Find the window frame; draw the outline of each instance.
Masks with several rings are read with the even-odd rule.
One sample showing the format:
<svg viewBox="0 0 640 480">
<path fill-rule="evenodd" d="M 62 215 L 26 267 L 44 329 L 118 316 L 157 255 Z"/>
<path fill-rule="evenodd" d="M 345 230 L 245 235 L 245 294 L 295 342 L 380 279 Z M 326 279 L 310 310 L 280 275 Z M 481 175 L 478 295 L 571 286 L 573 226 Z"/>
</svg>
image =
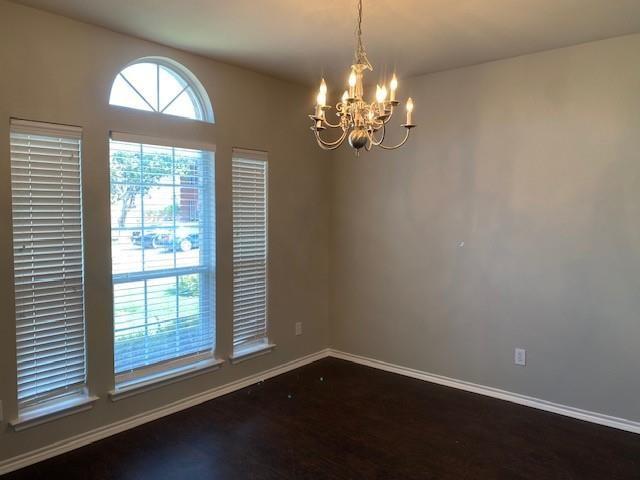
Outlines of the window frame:
<svg viewBox="0 0 640 480">
<path fill-rule="evenodd" d="M 107 105 L 113 108 L 131 110 L 148 114 L 190 121 L 201 122 L 209 124 L 215 124 L 215 116 L 210 99 L 205 88 L 196 76 L 188 69 L 178 62 L 166 57 L 148 56 L 150 57 L 142 57 L 132 61 L 120 68 L 110 85 Z M 123 71 L 132 66 L 145 63 L 150 64 L 155 64 L 158 68 L 163 67 L 182 80 L 191 91 L 197 100 L 197 109 L 199 114 L 199 118 L 192 118 L 176 115 L 155 109 L 134 86 L 130 84 L 131 88 L 148 104 L 152 111 L 138 108 L 132 106 L 120 105 L 111 103 L 111 95 L 116 81 L 121 75 Z M 156 94 L 159 95 L 159 79 Z"/>
<path fill-rule="evenodd" d="M 211 349 L 204 352 L 196 353 L 162 361 L 146 366 L 127 371 L 116 373 L 115 366 L 116 351 L 115 328 L 115 311 L 112 312 L 112 331 L 114 335 L 112 343 L 114 358 L 113 370 L 115 387 L 108 393 L 113 401 L 125 398 L 135 393 L 142 392 L 185 378 L 218 369 L 225 363 L 215 357 L 218 347 L 217 328 L 218 245 L 217 236 L 217 191 L 215 187 L 216 175 L 216 144 L 176 140 L 144 135 L 110 131 L 109 144 L 113 141 L 151 146 L 197 150 L 208 154 L 210 179 L 213 190 L 208 192 L 206 201 L 209 206 L 205 214 L 208 218 L 209 225 L 213 233 L 209 254 L 209 264 L 204 272 L 209 271 L 209 278 L 207 279 L 209 296 L 213 338 Z M 158 269 L 143 273 L 123 274 L 123 278 L 118 282 L 114 281 L 114 274 L 111 275 L 112 295 L 112 308 L 115 301 L 115 293 L 113 287 L 117 284 L 192 273 L 188 271 L 199 267 L 177 267 L 168 269 Z M 110 257 L 113 269 L 112 247 L 110 243 Z M 111 157 L 111 147 L 109 147 L 109 160 Z M 113 225 L 112 221 L 109 226 L 110 232 Z"/>
</svg>

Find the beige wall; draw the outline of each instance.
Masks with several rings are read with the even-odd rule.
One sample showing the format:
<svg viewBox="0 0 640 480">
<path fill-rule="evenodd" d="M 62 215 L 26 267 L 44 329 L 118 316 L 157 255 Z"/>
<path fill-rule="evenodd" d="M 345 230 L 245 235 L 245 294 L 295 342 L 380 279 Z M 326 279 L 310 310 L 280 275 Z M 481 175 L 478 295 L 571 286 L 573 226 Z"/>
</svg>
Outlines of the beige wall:
<svg viewBox="0 0 640 480">
<path fill-rule="evenodd" d="M 400 85 L 400 93 L 415 98 L 417 131 L 406 147 L 396 152 L 366 154 L 357 159 L 346 149 L 334 160 L 331 232 L 331 344 L 339 349 L 414 368 L 629 419 L 640 419 L 640 34 L 415 78 Z M 528 365 L 524 368 L 512 364 L 516 346 L 527 348 Z"/>
<path fill-rule="evenodd" d="M 15 434 L 6 423 L 0 423 L 0 461 L 78 433 L 128 417 L 322 349 L 327 346 L 328 236 L 328 196 L 329 164 L 310 139 L 305 110 L 312 98 L 308 89 L 206 59 L 0 0 L 0 225 L 0 254 L 5 260 L 0 263 L 0 395 L 6 420 L 15 417 L 15 336 L 12 292 L 8 120 L 13 117 L 83 126 L 83 168 L 85 225 L 87 325 L 89 388 L 101 398 L 93 410 Z M 231 149 L 235 146 L 269 151 L 270 164 L 270 331 L 277 348 L 272 354 L 193 379 L 115 403 L 109 401 L 105 393 L 113 387 L 109 209 L 108 134 L 112 130 L 216 143 L 218 250 L 218 355 L 225 359 L 231 352 L 231 223 L 230 178 Z M 112 80 L 122 67 L 136 58 L 150 55 L 170 57 L 188 67 L 204 85 L 212 101 L 217 124 L 213 125 L 151 115 L 107 105 Z M 304 321 L 304 335 L 296 337 L 293 323 Z"/>
</svg>

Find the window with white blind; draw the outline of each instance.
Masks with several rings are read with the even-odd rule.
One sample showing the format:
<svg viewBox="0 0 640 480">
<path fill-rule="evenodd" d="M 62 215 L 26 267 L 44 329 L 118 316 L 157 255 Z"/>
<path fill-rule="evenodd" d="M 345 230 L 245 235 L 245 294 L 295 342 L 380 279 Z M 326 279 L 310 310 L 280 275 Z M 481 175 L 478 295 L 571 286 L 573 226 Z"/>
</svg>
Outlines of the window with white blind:
<svg viewBox="0 0 640 480">
<path fill-rule="evenodd" d="M 17 395 L 21 418 L 30 411 L 59 402 L 69 402 L 71 395 L 86 396 L 85 330 L 83 281 L 82 201 L 81 176 L 81 128 L 12 120 L 10 134 L 11 184 L 17 355 Z"/>
<path fill-rule="evenodd" d="M 112 267 L 114 306 L 114 331 L 116 384 L 121 385 L 147 378 L 151 375 L 160 375 L 213 358 L 215 339 L 215 212 L 213 149 L 203 150 L 160 145 L 163 141 L 143 140 L 129 135 L 112 133 L 110 148 Z"/>
<path fill-rule="evenodd" d="M 268 223 L 267 192 L 267 154 L 262 152 L 234 149 L 232 161 L 233 255 L 233 339 L 234 357 L 239 358 L 248 353 L 272 347 L 268 342 L 267 331 L 267 306 L 268 302 L 267 269 L 267 227 Z"/>
</svg>

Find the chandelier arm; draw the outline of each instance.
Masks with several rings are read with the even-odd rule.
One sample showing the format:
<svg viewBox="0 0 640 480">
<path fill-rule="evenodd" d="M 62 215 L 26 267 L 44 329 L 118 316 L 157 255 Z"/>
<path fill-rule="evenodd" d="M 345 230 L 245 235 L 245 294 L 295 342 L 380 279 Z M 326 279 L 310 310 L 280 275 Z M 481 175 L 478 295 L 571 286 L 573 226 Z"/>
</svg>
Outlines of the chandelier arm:
<svg viewBox="0 0 640 480">
<path fill-rule="evenodd" d="M 320 141 L 317 142 L 321 149 L 328 151 L 330 151 L 338 149 L 341 145 L 341 144 L 333 146 L 330 147 L 325 145 Z"/>
<path fill-rule="evenodd" d="M 364 147 L 367 152 L 371 151 L 373 143 L 372 136 L 373 138 L 373 133 L 369 131 L 367 131 L 367 134 L 368 140 Z"/>
<path fill-rule="evenodd" d="M 326 120 L 326 115 L 325 118 L 323 120 L 324 123 L 328 126 L 332 128 L 337 128 L 342 126 L 342 124 L 341 122 L 334 125 L 335 124 L 332 124 Z"/>
<path fill-rule="evenodd" d="M 339 138 L 334 141 L 327 141 L 321 138 L 320 135 L 319 131 L 316 130 L 316 136 L 324 145 L 328 146 L 332 146 L 341 144 L 346 136 L 348 131 L 347 129 L 343 129 L 343 132 Z"/>
<path fill-rule="evenodd" d="M 340 145 L 332 147 L 328 147 L 321 143 L 321 141 L 318 141 L 317 143 L 322 150 L 329 151 L 335 150 L 340 147 Z"/>
<path fill-rule="evenodd" d="M 375 140 L 375 134 L 373 131 L 370 136 L 372 145 L 377 146 L 381 145 L 385 138 L 386 132 L 386 127 L 384 124 L 382 127 L 382 135 L 380 139 L 379 140 Z"/>
<path fill-rule="evenodd" d="M 332 142 L 327 142 L 321 138 L 319 132 L 315 129 L 315 135 L 318 145 L 325 150 L 333 150 L 339 148 L 342 144 L 346 138 L 348 130 L 344 130 L 341 136 L 336 140 Z"/>
<path fill-rule="evenodd" d="M 376 145 L 379 147 L 386 150 L 393 150 L 399 148 L 405 144 L 409 137 L 410 133 L 410 128 L 407 128 L 406 131 L 404 139 L 398 144 L 394 146 L 387 146 L 380 144 Z"/>
</svg>

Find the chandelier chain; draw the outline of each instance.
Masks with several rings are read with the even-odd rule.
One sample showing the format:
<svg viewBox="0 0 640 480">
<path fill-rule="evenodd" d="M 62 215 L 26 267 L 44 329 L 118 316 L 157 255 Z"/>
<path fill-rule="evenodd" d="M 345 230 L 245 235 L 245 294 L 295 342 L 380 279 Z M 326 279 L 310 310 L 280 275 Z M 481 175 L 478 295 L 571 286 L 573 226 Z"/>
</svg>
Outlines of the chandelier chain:
<svg viewBox="0 0 640 480">
<path fill-rule="evenodd" d="M 357 19 L 356 35 L 357 39 L 357 43 L 355 55 L 355 64 L 359 64 L 367 66 L 371 70 L 372 68 L 367 56 L 363 43 L 362 38 L 362 14 L 363 16 L 362 0 L 358 0 Z"/>
<path fill-rule="evenodd" d="M 361 24 L 362 26 L 362 0 L 358 0 L 358 6 L 357 35 L 359 40 L 361 39 L 362 31 Z"/>
</svg>

